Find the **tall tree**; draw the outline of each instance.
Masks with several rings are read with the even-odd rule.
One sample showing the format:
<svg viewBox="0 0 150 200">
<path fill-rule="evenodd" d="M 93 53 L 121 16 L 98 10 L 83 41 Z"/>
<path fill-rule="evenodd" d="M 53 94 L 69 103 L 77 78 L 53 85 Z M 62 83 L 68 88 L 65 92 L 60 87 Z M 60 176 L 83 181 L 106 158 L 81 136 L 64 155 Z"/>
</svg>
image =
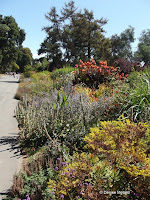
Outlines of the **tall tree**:
<svg viewBox="0 0 150 200">
<path fill-rule="evenodd" d="M 76 42 L 74 36 L 74 28 L 75 24 L 76 12 L 77 8 L 75 7 L 75 3 L 72 1 L 70 1 L 67 5 L 65 2 L 65 6 L 62 8 L 61 13 L 61 19 L 63 24 L 62 25 L 61 37 L 62 47 L 64 49 L 64 53 L 63 56 L 66 61 L 72 63 L 75 59 L 76 61 L 79 53 L 79 49 L 77 49 Z"/>
<path fill-rule="evenodd" d="M 43 29 L 47 32 L 47 37 L 41 45 L 41 47 L 39 50 L 39 54 L 46 53 L 49 58 L 53 63 L 56 57 L 57 62 L 61 62 L 60 61 L 62 57 L 65 62 L 73 63 L 73 64 L 77 63 L 81 59 L 85 60 L 91 58 L 94 54 L 94 50 L 100 45 L 103 32 L 104 32 L 103 27 L 108 21 L 102 18 L 99 20 L 95 20 L 93 12 L 89 12 L 86 8 L 83 13 L 82 11 L 77 12 L 77 9 L 74 4 L 74 1 L 71 1 L 63 7 L 61 11 L 61 16 L 57 15 L 56 8 L 52 8 L 50 12 L 45 17 L 50 21 L 51 25 L 50 27 L 46 27 Z"/>
<path fill-rule="evenodd" d="M 131 43 L 135 42 L 134 41 L 134 28 L 130 26 L 128 27 L 130 28 L 128 28 L 118 36 L 117 34 L 116 34 L 111 37 L 111 41 L 112 49 L 111 47 L 112 56 L 112 60 L 115 60 L 120 58 L 124 58 L 128 60 L 132 60 L 132 58 L 133 56 Z"/>
<path fill-rule="evenodd" d="M 1 15 L 0 16 L 0 54 L 0 67 L 1 71 L 11 70 L 12 64 L 13 66 L 16 61 L 18 56 L 18 50 L 19 46 L 21 46 L 25 38 L 25 34 L 24 30 L 19 28 L 18 25 L 15 20 L 12 16 L 8 16 L 4 17 Z"/>
<path fill-rule="evenodd" d="M 106 60 L 107 60 L 107 61 L 109 64 L 110 66 L 111 58 L 111 40 L 109 38 L 105 38 L 104 35 L 102 35 L 98 45 L 95 49 L 93 53 L 94 53 L 94 56 L 95 60 L 99 61 L 104 60 L 102 61 Z"/>
<path fill-rule="evenodd" d="M 150 29 L 146 30 L 144 30 L 141 34 L 140 38 L 139 39 L 138 48 L 136 52 L 135 53 L 135 58 L 140 61 L 144 61 L 146 65 L 149 65 L 150 67 Z"/>
<path fill-rule="evenodd" d="M 19 48 L 18 53 L 18 58 L 16 62 L 19 66 L 20 68 L 20 72 L 24 72 L 24 66 L 27 65 L 32 65 L 32 61 L 33 59 L 31 50 L 28 48 Z"/>
<path fill-rule="evenodd" d="M 93 51 L 95 49 L 101 44 L 101 40 L 103 35 L 101 34 L 104 32 L 103 25 L 105 25 L 107 22 L 107 20 L 102 18 L 100 20 L 96 20 L 95 21 L 93 12 L 90 12 L 86 9 L 85 8 L 83 16 L 85 17 L 85 31 L 86 29 L 85 40 L 86 40 L 85 45 L 87 42 L 87 54 L 89 59 L 90 59 Z"/>
<path fill-rule="evenodd" d="M 63 37 L 62 39 L 63 45 L 66 49 L 66 55 L 70 58 L 74 58 L 74 60 L 78 59 L 90 59 L 93 54 L 94 49 L 98 47 L 98 46 L 101 42 L 102 34 L 103 30 L 102 26 L 108 22 L 102 18 L 100 20 L 96 20 L 94 19 L 94 15 L 92 11 L 90 12 L 86 9 L 84 9 L 84 12 L 74 12 L 78 9 L 74 7 L 74 2 L 70 2 L 70 3 L 65 5 L 65 8 L 63 8 L 63 18 L 68 20 L 69 22 L 68 24 L 64 24 L 63 28 Z"/>
<path fill-rule="evenodd" d="M 52 26 L 46 27 L 43 28 L 43 29 L 47 34 L 47 36 L 43 43 L 41 45 L 39 50 L 38 51 L 39 56 L 41 54 L 46 53 L 47 58 L 50 62 L 51 60 L 51 70 L 54 66 L 55 67 L 61 62 L 62 54 L 60 47 L 60 23 L 61 23 L 55 7 L 53 7 L 50 12 L 45 15 L 46 19 L 50 21 L 51 25 Z"/>
</svg>

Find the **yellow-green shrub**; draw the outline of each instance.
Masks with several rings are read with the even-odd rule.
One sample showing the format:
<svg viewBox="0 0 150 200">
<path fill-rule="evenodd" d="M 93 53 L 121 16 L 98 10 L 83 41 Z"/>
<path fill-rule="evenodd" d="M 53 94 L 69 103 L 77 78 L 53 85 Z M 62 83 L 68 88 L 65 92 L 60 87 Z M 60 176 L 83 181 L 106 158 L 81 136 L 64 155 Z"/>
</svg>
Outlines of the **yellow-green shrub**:
<svg viewBox="0 0 150 200">
<path fill-rule="evenodd" d="M 33 74 L 31 78 L 32 78 L 32 80 L 37 82 L 40 81 L 46 81 L 51 80 L 50 77 L 50 72 L 48 71 L 43 71 L 41 72 L 40 72 Z"/>
<path fill-rule="evenodd" d="M 60 169 L 60 167 L 55 168 L 58 170 L 56 179 L 54 180 L 50 179 L 48 183 L 51 193 L 54 193 L 56 198 L 61 199 L 61 195 L 64 195 L 65 199 L 90 199 L 88 198 L 95 200 L 102 199 L 103 195 L 99 193 L 102 190 L 111 190 L 113 186 L 113 181 L 114 183 L 119 180 L 119 173 L 116 169 L 112 169 L 112 166 L 108 165 L 108 163 L 104 161 L 103 161 L 95 155 L 94 155 L 90 153 L 74 153 L 74 154 L 71 158 L 71 160 L 67 163 L 63 162 L 62 161 L 63 165 Z M 108 198 L 109 195 L 105 195 L 105 199 L 109 199 Z"/>
<path fill-rule="evenodd" d="M 130 175 L 135 176 L 141 175 L 146 177 L 146 176 L 150 177 L 150 158 L 148 152 L 149 152 L 150 136 L 150 125 L 149 125 L 145 123 L 141 123 L 137 124 L 127 119 L 126 120 L 124 119 L 123 121 L 119 120 L 120 121 L 107 121 L 101 122 L 101 126 L 98 128 L 91 128 L 91 131 L 87 137 L 86 135 L 84 140 L 87 142 L 87 147 L 93 149 L 91 150 L 95 153 L 102 153 L 109 159 L 116 162 L 118 167 L 126 170 Z"/>
</svg>

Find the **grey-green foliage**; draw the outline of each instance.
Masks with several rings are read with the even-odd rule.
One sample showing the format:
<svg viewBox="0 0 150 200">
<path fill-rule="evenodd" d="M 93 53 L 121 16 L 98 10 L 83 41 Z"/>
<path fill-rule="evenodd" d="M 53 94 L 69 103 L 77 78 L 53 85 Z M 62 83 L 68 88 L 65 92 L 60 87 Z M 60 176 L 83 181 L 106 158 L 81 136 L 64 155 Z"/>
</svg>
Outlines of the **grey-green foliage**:
<svg viewBox="0 0 150 200">
<path fill-rule="evenodd" d="M 63 91 L 59 94 L 56 90 L 50 95 L 43 97 L 35 97 L 31 100 L 28 98 L 24 98 L 19 107 L 17 118 L 18 118 L 19 125 L 21 128 L 20 137 L 22 144 L 30 146 L 38 146 L 44 144 L 49 139 L 49 145 L 52 146 L 59 143 L 67 145 L 71 149 L 75 148 L 79 148 L 82 146 L 83 140 L 82 140 L 86 133 L 88 133 L 91 126 L 96 125 L 98 120 L 102 116 L 105 111 L 106 107 L 112 102 L 111 98 L 104 101 L 104 98 L 101 98 L 98 102 L 94 102 L 90 101 L 86 95 L 71 92 L 68 87 L 68 91 L 64 93 Z"/>
</svg>

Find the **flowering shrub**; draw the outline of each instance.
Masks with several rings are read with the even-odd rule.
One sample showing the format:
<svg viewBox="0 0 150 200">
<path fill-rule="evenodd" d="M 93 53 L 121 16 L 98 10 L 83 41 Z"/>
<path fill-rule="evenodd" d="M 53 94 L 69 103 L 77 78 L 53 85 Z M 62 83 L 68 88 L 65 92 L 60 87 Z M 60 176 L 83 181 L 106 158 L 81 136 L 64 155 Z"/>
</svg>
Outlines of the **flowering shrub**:
<svg viewBox="0 0 150 200">
<path fill-rule="evenodd" d="M 150 176 L 150 170 L 149 166 L 150 160 L 147 153 L 149 149 L 148 145 L 150 141 L 150 136 L 149 138 L 150 130 L 150 125 L 144 124 L 146 123 L 141 123 L 137 124 L 129 121 L 130 120 L 126 120 L 122 121 L 120 120 L 118 121 L 107 121 L 101 122 L 101 127 L 99 128 L 91 128 L 91 133 L 87 136 L 85 136 L 85 140 L 88 144 L 87 143 L 87 147 L 89 147 L 95 152 L 101 152 L 105 154 L 107 154 L 107 156 L 111 155 L 111 160 L 115 159 L 117 161 L 117 165 L 121 168 L 126 169 L 129 174 L 137 176 L 137 175 Z"/>
<path fill-rule="evenodd" d="M 105 158 L 109 160 L 119 168 L 127 171 L 128 181 L 130 180 L 131 186 L 142 195 L 146 196 L 146 193 L 149 193 L 149 189 L 145 190 L 146 184 L 148 188 L 150 173 L 150 159 L 149 155 L 150 147 L 149 149 L 150 139 L 150 125 L 145 123 L 141 123 L 137 124 L 124 119 L 123 121 L 119 120 L 120 121 L 107 121 L 101 122 L 101 126 L 98 128 L 91 128 L 91 133 L 87 136 L 85 136 L 85 140 L 87 143 L 87 148 L 90 148 L 94 154 L 102 154 Z M 134 177 L 137 177 L 137 181 L 135 185 Z M 136 186 L 140 184 L 140 187 Z M 134 181 L 134 185 L 133 183 L 132 179 Z"/>
<path fill-rule="evenodd" d="M 77 154 L 79 153 L 74 153 L 74 154 L 69 162 L 62 165 L 62 168 L 58 169 L 59 168 L 55 169 L 58 171 L 57 178 L 56 176 L 55 180 L 50 179 L 48 183 L 49 188 L 52 194 L 55 194 L 54 199 L 61 199 L 62 194 L 64 199 L 91 199 L 95 200 L 102 199 L 108 199 L 109 195 L 106 195 L 100 194 L 101 189 L 102 190 L 106 190 L 112 189 L 113 183 L 119 181 L 119 171 L 117 170 L 113 170 L 111 166 L 106 163 L 107 162 L 101 160 L 96 156 L 90 153 L 85 153 Z"/>
<path fill-rule="evenodd" d="M 89 132 L 89 128 L 95 124 L 96 125 L 99 118 L 101 118 L 106 109 L 107 106 L 111 104 L 112 100 L 111 98 L 107 98 L 105 101 L 103 96 L 98 102 L 91 102 L 87 96 L 87 95 L 72 92 L 68 95 L 62 91 L 59 92 L 55 91 L 49 95 L 41 97 L 36 96 L 32 99 L 28 98 L 24 98 L 23 102 L 20 102 L 18 111 L 17 116 L 18 122 L 21 129 L 20 134 L 20 141 L 23 146 L 37 147 L 43 145 L 49 139 L 51 146 L 56 139 L 61 143 L 63 143 L 73 149 L 74 147 L 81 148 L 85 134 Z"/>
<path fill-rule="evenodd" d="M 113 91 L 110 87 L 105 85 L 106 84 L 100 84 L 98 87 L 98 89 L 88 88 L 90 87 L 84 87 L 80 85 L 75 85 L 74 88 L 74 92 L 83 93 L 87 95 L 91 101 L 98 101 L 99 98 L 105 98 L 112 95 Z"/>
<path fill-rule="evenodd" d="M 49 199 L 67 199 L 91 200 L 122 199 L 141 199 L 145 200 L 149 199 L 150 189 L 150 159 L 149 155 L 150 135 L 150 125 L 145 123 L 134 123 L 135 116 L 140 116 L 140 120 L 149 121 L 149 105 L 150 101 L 149 96 L 149 73 L 143 72 L 130 73 L 129 78 L 123 81 L 127 77 L 120 73 L 119 68 L 115 68 L 107 66 L 107 62 L 101 62 L 98 67 L 93 59 L 85 64 L 81 60 L 81 65 L 77 66 L 79 71 L 66 74 L 67 70 L 62 69 L 51 73 L 51 79 L 49 72 L 39 73 L 32 76 L 32 81 L 28 86 L 31 95 L 20 100 L 17 116 L 20 129 L 20 142 L 23 147 L 29 147 L 29 152 L 35 155 L 29 159 L 32 161 L 25 165 L 24 172 L 15 177 L 13 188 L 15 197 L 24 198 L 27 193 L 32 200 Z M 103 191 L 126 191 L 130 193 L 121 195 L 104 194 Z M 126 111 L 125 116 L 132 120 L 124 119 L 117 121 L 103 121 L 116 119 Z M 75 83 L 84 83 L 73 86 L 72 81 L 75 75 L 76 78 Z M 40 151 L 43 153 L 36 160 L 34 156 Z M 130 117 L 130 108 L 133 107 L 133 111 L 134 117 Z M 85 87 L 85 83 L 90 87 Z M 136 110 L 138 114 L 134 113 Z"/>
<path fill-rule="evenodd" d="M 102 62 L 102 60 L 99 64 L 101 65 L 97 66 L 95 61 L 93 58 L 91 61 L 87 62 L 80 61 L 81 63 L 80 65 L 76 65 L 76 68 L 78 68 L 78 72 L 75 72 L 76 76 L 75 77 L 74 83 L 80 83 L 80 82 L 84 83 L 88 86 L 97 88 L 99 84 L 107 82 L 111 80 L 112 79 L 118 79 L 123 81 L 127 76 L 128 75 L 124 76 L 124 73 L 119 74 L 119 68 L 115 68 L 112 66 L 107 66 L 107 61 Z"/>
</svg>

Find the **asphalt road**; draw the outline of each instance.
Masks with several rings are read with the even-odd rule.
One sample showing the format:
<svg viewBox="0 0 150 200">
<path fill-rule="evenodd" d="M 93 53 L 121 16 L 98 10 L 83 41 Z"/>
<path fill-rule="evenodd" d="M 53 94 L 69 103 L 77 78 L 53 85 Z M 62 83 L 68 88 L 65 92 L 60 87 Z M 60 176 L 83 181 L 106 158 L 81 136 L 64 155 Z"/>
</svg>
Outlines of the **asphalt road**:
<svg viewBox="0 0 150 200">
<path fill-rule="evenodd" d="M 14 116 L 18 101 L 14 99 L 14 96 L 17 90 L 18 86 L 18 74 L 15 78 L 7 75 L 5 76 L 0 77 L 0 200 L 2 200 L 7 192 L 10 188 L 12 186 L 13 176 L 19 169 L 21 165 L 22 157 L 21 157 L 17 141 L 17 136 L 19 131 L 16 119 Z"/>
</svg>

